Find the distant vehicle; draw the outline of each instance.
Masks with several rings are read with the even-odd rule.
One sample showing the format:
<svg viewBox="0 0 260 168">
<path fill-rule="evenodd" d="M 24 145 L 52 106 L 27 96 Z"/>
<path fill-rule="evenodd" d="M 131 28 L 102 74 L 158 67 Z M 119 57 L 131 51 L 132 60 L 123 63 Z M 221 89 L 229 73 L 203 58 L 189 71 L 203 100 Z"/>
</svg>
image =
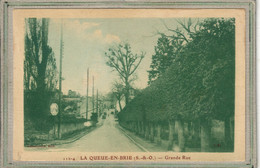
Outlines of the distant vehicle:
<svg viewBox="0 0 260 168">
<path fill-rule="evenodd" d="M 106 119 L 106 115 L 102 115 L 102 119 Z"/>
</svg>

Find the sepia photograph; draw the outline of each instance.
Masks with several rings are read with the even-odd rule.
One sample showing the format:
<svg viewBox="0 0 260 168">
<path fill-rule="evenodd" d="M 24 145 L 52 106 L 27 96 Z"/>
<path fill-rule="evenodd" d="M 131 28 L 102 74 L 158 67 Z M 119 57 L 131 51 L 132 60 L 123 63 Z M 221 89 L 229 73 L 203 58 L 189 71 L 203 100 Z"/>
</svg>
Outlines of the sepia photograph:
<svg viewBox="0 0 260 168">
<path fill-rule="evenodd" d="M 67 151 L 108 152 L 139 152 L 143 151 L 156 152 L 168 151 L 181 152 L 234 152 L 234 116 L 235 72 L 235 18 L 229 18 L 147 18 L 78 19 L 25 18 L 24 67 L 24 146 L 29 150 Z"/>
<path fill-rule="evenodd" d="M 10 130 L 12 143 L 7 147 L 12 149 L 11 158 L 16 163 L 61 165 L 59 164 L 97 166 L 110 165 L 111 167 L 129 164 L 133 166 L 146 166 L 156 164 L 157 166 L 178 165 L 200 163 L 211 164 L 248 163 L 250 127 L 246 85 L 248 85 L 247 70 L 247 61 L 246 11 L 241 9 L 123 9 L 14 9 L 12 15 L 12 38 L 13 74 L 12 107 L 13 113 L 8 114 L 12 120 Z"/>
</svg>

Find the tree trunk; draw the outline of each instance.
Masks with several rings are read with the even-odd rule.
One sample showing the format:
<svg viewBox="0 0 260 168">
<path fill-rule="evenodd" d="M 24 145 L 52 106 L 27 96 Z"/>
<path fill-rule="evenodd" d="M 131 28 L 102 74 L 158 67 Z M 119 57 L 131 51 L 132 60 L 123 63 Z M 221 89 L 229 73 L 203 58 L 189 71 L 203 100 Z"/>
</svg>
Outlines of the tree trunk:
<svg viewBox="0 0 260 168">
<path fill-rule="evenodd" d="M 134 125 L 134 131 L 136 135 L 138 132 L 138 122 L 137 121 L 133 121 Z"/>
<path fill-rule="evenodd" d="M 42 55 L 40 59 L 40 55 L 38 55 L 39 57 L 37 58 L 39 62 L 38 61 L 37 68 L 38 75 L 37 89 L 40 91 L 45 91 L 46 85 L 45 81 L 46 75 L 45 77 L 46 71 L 46 70 L 48 59 L 52 51 L 48 45 L 48 20 L 44 18 L 42 20 L 42 44 L 41 42 L 42 48 L 41 46 Z"/>
<path fill-rule="evenodd" d="M 201 124 L 201 152 L 209 152 L 210 150 L 210 136 L 211 130 L 210 132 L 211 127 L 209 123 L 209 121 L 205 120 L 207 121 L 202 121 Z"/>
<path fill-rule="evenodd" d="M 157 144 L 161 144 L 161 126 L 158 122 L 157 129 L 157 139 L 156 137 L 157 141 L 156 139 L 157 143 Z"/>
<path fill-rule="evenodd" d="M 129 126 L 131 131 L 133 131 L 133 128 L 132 121 L 130 121 Z"/>
<path fill-rule="evenodd" d="M 197 138 L 198 136 L 198 140 L 201 136 L 201 131 L 200 126 L 200 122 L 195 122 L 194 124 L 194 128 L 196 136 Z"/>
<path fill-rule="evenodd" d="M 176 123 L 170 120 L 169 121 L 169 131 L 168 146 L 168 150 L 172 150 L 173 146 L 173 142 L 174 138 L 173 135 L 174 137 L 174 125 Z"/>
<path fill-rule="evenodd" d="M 141 132 L 142 137 L 145 137 L 145 122 L 143 121 L 141 122 L 142 134 Z"/>
<path fill-rule="evenodd" d="M 188 126 L 187 133 L 188 137 L 192 135 L 192 122 L 188 122 Z"/>
<path fill-rule="evenodd" d="M 133 130 L 132 125 L 132 121 L 129 122 L 129 127 L 132 132 Z"/>
<path fill-rule="evenodd" d="M 178 143 L 180 150 L 180 151 L 184 151 L 185 140 L 184 133 L 183 122 L 181 121 L 177 121 L 178 129 Z"/>
<path fill-rule="evenodd" d="M 151 123 L 150 126 L 150 139 L 153 143 L 154 139 L 154 123 Z"/>
<path fill-rule="evenodd" d="M 130 85 L 128 79 L 128 77 L 126 77 L 125 80 L 125 92 L 126 90 L 125 95 L 125 104 L 127 105 L 129 102 L 129 95 Z"/>
<path fill-rule="evenodd" d="M 234 146 L 232 141 L 234 140 L 232 140 L 233 136 L 233 127 L 234 127 L 231 121 L 231 118 L 230 117 L 226 117 L 225 122 L 225 138 L 226 146 L 228 150 L 233 150 L 233 146 Z"/>
<path fill-rule="evenodd" d="M 150 123 L 146 122 L 145 127 L 145 138 L 148 139 L 149 139 L 149 124 Z"/>
<path fill-rule="evenodd" d="M 25 89 L 28 90 L 30 89 L 30 76 L 31 76 L 29 72 L 30 67 L 27 66 L 30 66 L 26 63 L 24 64 L 27 64 L 23 66 L 25 66 L 25 70 L 24 75 L 25 73 L 24 77 L 25 81 Z"/>
<path fill-rule="evenodd" d="M 122 111 L 122 107 L 120 99 L 118 99 L 118 100 L 120 111 Z"/>
<path fill-rule="evenodd" d="M 231 141 L 233 145 L 232 144 L 234 150 L 234 118 L 233 117 L 235 116 L 231 117 L 230 118 L 231 122 L 230 120 L 230 131 L 231 137 Z"/>
<path fill-rule="evenodd" d="M 130 122 L 132 123 L 132 130 L 134 133 L 136 129 L 135 125 L 136 127 L 135 121 Z"/>
<path fill-rule="evenodd" d="M 141 121 L 138 121 L 138 134 L 141 135 L 142 131 Z"/>
</svg>

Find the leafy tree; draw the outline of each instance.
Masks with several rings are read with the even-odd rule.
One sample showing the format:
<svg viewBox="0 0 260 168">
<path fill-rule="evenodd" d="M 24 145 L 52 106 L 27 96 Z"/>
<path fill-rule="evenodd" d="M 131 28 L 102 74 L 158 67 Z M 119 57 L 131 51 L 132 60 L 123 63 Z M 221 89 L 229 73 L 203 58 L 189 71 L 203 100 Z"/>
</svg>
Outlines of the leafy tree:
<svg viewBox="0 0 260 168">
<path fill-rule="evenodd" d="M 56 60 L 53 53 L 52 49 L 48 44 L 48 30 L 49 20 L 44 18 L 42 19 L 31 18 L 26 19 L 26 23 L 25 46 L 25 55 L 24 68 L 25 74 L 24 72 L 25 90 L 36 90 L 42 92 L 46 90 L 55 90 L 57 83 L 57 73 Z"/>
<path fill-rule="evenodd" d="M 122 108 L 121 101 L 125 93 L 125 89 L 124 85 L 119 82 L 115 82 L 113 85 L 112 92 L 114 96 L 115 96 L 117 100 L 119 105 L 120 111 L 122 111 Z"/>
<path fill-rule="evenodd" d="M 202 85 L 205 91 L 197 101 L 199 107 L 197 113 L 203 118 L 208 119 L 213 118 L 225 121 L 226 145 L 232 149 L 233 147 L 232 139 L 234 136 L 234 124 L 230 124 L 230 121 L 234 119 L 235 81 L 235 19 L 207 19 L 202 26 L 204 28 L 198 33 L 197 37 L 194 41 L 195 46 L 192 46 L 192 48 L 200 48 L 200 53 L 204 55 L 203 63 L 201 60 L 202 66 L 199 68 L 204 68 L 204 73 L 200 75 L 203 76 Z"/>
<path fill-rule="evenodd" d="M 25 108 L 25 112 L 26 120 L 29 116 L 34 122 L 36 128 L 42 130 L 48 130 L 47 123 L 49 112 L 49 104 L 57 85 L 57 73 L 56 60 L 53 52 L 51 48 L 48 43 L 48 35 L 49 19 L 44 18 L 40 19 L 34 18 L 29 18 L 25 20 L 26 31 L 25 34 L 25 45 L 24 74 Z"/>
<path fill-rule="evenodd" d="M 108 49 L 108 52 L 104 52 L 107 58 L 107 65 L 111 67 L 118 72 L 119 75 L 124 84 L 125 90 L 125 103 L 128 104 L 129 100 L 131 86 L 130 84 L 134 79 L 134 74 L 136 70 L 139 66 L 141 62 L 145 55 L 145 53 L 137 54 L 133 54 L 131 50 L 130 44 L 126 43 L 124 44 L 120 44 L 116 46 L 112 47 Z"/>
<path fill-rule="evenodd" d="M 230 139 L 232 132 L 230 132 L 230 122 L 225 120 L 234 118 L 234 102 L 235 56 L 235 32 L 234 19 L 206 19 L 201 24 L 201 30 L 193 35 L 193 39 L 191 42 L 187 43 L 181 54 L 181 57 L 171 66 L 171 70 L 167 73 L 176 76 L 176 79 L 172 78 L 173 88 L 169 93 L 168 98 L 175 94 L 178 99 L 170 99 L 172 103 L 170 103 L 172 110 L 176 110 L 177 116 L 186 120 L 200 120 L 202 131 L 201 139 L 202 141 L 202 150 L 209 150 L 210 129 L 211 120 L 216 119 L 225 121 L 226 126 L 225 131 L 227 139 L 226 140 L 228 147 L 233 144 Z M 192 114 L 193 118 L 189 118 Z"/>
<path fill-rule="evenodd" d="M 160 73 L 164 73 L 166 70 L 172 63 L 175 57 L 173 42 L 174 41 L 170 39 L 163 34 L 161 34 L 161 38 L 160 36 L 157 42 L 157 46 L 155 46 L 155 53 L 152 57 L 152 62 L 150 66 L 151 70 L 147 72 L 149 72 L 149 85 L 153 80 L 157 79 Z"/>
<path fill-rule="evenodd" d="M 155 53 L 152 57 L 152 62 L 150 66 L 151 70 L 147 71 L 149 72 L 149 79 L 148 84 L 152 84 L 150 83 L 155 80 L 167 70 L 173 63 L 178 55 L 180 56 L 180 53 L 183 49 L 186 44 L 192 41 L 192 40 L 197 31 L 198 32 L 200 27 L 199 22 L 199 20 L 195 21 L 190 20 L 189 18 L 187 21 L 185 19 L 184 21 L 176 20 L 178 22 L 178 26 L 180 26 L 175 29 L 170 28 L 163 22 L 166 28 L 170 33 L 170 35 L 167 35 L 164 33 L 157 32 L 160 36 L 157 42 L 157 46 L 155 46 Z"/>
<path fill-rule="evenodd" d="M 173 59 L 171 65 L 152 82 L 147 88 L 142 91 L 141 96 L 136 96 L 134 100 L 130 103 L 131 107 L 126 108 L 122 115 L 124 120 L 129 120 L 132 116 L 133 111 L 141 116 L 145 116 L 144 118 L 149 121 L 178 121 L 178 123 L 183 125 L 184 122 L 196 122 L 200 123 L 201 129 L 201 151 L 210 151 L 210 146 L 211 124 L 213 119 L 221 120 L 225 122 L 225 138 L 226 148 L 229 152 L 233 150 L 234 141 L 232 139 L 234 136 L 234 123 L 230 124 L 234 116 L 235 73 L 235 19 L 216 18 L 203 20 L 198 27 L 201 28 L 197 31 L 191 31 L 187 37 L 189 37 L 180 50 Z M 166 50 L 161 51 L 171 52 Z"/>
<path fill-rule="evenodd" d="M 235 46 L 234 39 L 235 41 L 234 20 L 232 19 L 206 19 L 198 25 L 192 26 L 192 23 L 189 19 L 186 24 L 179 21 L 177 22 L 185 29 L 186 34 L 178 29 L 174 30 L 167 27 L 170 31 L 176 33 L 172 35 L 163 35 L 158 39 L 158 43 L 155 49 L 157 58 L 153 57 L 153 61 L 151 65 L 153 69 L 156 65 L 159 72 L 162 76 L 160 88 L 170 88 L 169 96 L 169 100 L 172 100 L 170 106 L 177 111 L 180 111 L 181 115 L 186 118 L 182 111 L 189 108 L 192 109 L 196 105 L 204 105 L 202 106 L 196 106 L 198 117 L 201 117 L 202 113 L 202 108 L 205 104 L 205 109 L 212 108 L 216 109 L 215 103 L 221 100 L 216 95 L 216 99 L 212 99 L 213 92 L 217 89 L 221 89 L 224 90 L 223 94 L 228 93 L 227 100 L 233 100 L 232 98 L 234 90 L 234 56 Z M 177 52 L 171 51 L 176 48 L 169 44 L 171 43 L 169 38 L 174 37 L 180 33 L 179 39 L 183 39 L 186 43 L 182 43 L 181 49 Z M 167 62 L 164 58 L 164 56 L 170 54 L 175 55 Z M 217 118 L 220 119 L 220 117 L 205 114 L 205 117 Z M 207 104 L 203 101 L 211 100 L 212 105 Z M 224 104 L 231 101 L 223 101 Z M 175 94 L 175 98 L 171 97 Z M 196 114 L 194 110 L 192 114 Z M 168 65 L 164 62 L 170 63 Z M 220 116 L 218 111 L 217 115 Z M 225 111 L 224 109 L 220 111 Z"/>
</svg>

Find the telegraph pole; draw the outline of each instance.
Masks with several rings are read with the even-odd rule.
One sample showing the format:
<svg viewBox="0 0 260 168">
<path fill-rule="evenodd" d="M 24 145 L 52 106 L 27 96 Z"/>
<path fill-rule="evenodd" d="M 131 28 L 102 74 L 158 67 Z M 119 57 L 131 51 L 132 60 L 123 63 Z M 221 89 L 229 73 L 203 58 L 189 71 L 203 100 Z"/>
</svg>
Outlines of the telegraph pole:
<svg viewBox="0 0 260 168">
<path fill-rule="evenodd" d="M 94 111 L 95 107 L 94 94 L 94 75 L 93 77 L 93 81 L 92 94 L 92 102 L 93 112 L 96 112 Z"/>
<path fill-rule="evenodd" d="M 97 93 L 96 100 L 96 112 L 99 117 L 98 112 L 98 90 L 97 88 L 97 92 L 96 95 Z"/>
<path fill-rule="evenodd" d="M 88 102 L 89 88 L 89 67 L 87 70 L 87 90 L 86 103 L 86 120 L 88 120 Z"/>
<path fill-rule="evenodd" d="M 61 136 L 61 114 L 62 112 L 61 107 L 62 101 L 61 103 L 62 95 L 62 66 L 63 50 L 63 21 L 61 21 L 61 27 L 60 42 L 60 65 L 59 80 L 59 105 L 58 112 L 59 110 L 58 117 L 58 137 L 60 140 Z"/>
</svg>

